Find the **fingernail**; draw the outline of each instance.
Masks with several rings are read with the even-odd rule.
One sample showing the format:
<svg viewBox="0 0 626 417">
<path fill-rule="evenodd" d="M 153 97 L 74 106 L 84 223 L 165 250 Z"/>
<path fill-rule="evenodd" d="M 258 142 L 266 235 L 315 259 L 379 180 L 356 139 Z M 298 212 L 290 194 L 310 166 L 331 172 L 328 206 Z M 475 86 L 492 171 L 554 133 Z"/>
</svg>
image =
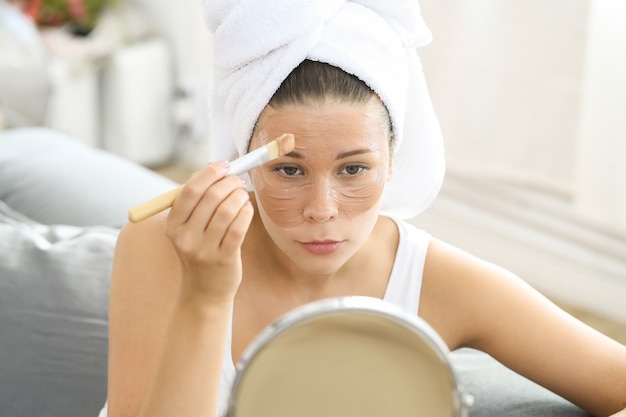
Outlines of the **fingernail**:
<svg viewBox="0 0 626 417">
<path fill-rule="evenodd" d="M 220 160 L 222 161 L 218 161 L 219 165 L 223 167 L 223 168 L 227 168 L 230 167 L 230 162 L 226 160 Z"/>
</svg>

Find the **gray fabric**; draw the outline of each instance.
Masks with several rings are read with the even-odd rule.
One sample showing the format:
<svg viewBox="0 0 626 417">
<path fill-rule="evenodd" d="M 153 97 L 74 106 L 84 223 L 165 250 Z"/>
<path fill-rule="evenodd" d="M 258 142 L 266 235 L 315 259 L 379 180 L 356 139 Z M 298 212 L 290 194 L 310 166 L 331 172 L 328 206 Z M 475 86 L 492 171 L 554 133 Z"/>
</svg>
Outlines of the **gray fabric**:
<svg viewBox="0 0 626 417">
<path fill-rule="evenodd" d="M 0 199 L 17 211 L 43 224 L 63 224 L 80 226 L 99 225 L 119 227 L 125 223 L 129 209 L 157 195 L 175 188 L 178 184 L 141 166 L 120 157 L 112 153 L 89 147 L 61 133 L 46 128 L 20 128 L 0 133 Z"/>
<path fill-rule="evenodd" d="M 465 391 L 473 395 L 476 404 L 469 411 L 469 417 L 587 417 L 591 415 L 568 401 L 510 370 L 485 353 L 470 349 L 462 349 L 452 353 L 451 357 L 461 385 Z"/>
<path fill-rule="evenodd" d="M 118 230 L 105 227 L 83 228 L 63 225 L 46 226 L 29 221 L 0 202 L 0 415 L 7 417 L 59 416 L 74 417 L 95 416 L 106 399 L 107 339 L 108 328 L 107 317 L 109 278 L 113 252 Z"/>
</svg>

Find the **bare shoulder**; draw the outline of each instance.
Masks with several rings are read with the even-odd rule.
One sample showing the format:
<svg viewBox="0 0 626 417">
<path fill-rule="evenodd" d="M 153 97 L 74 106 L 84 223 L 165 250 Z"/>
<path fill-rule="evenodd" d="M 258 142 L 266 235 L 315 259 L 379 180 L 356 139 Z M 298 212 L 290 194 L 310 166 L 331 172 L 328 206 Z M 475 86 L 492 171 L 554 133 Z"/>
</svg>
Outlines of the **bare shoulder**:
<svg viewBox="0 0 626 417">
<path fill-rule="evenodd" d="M 570 316 L 520 278 L 508 271 L 433 238 L 430 245 L 425 266 L 423 286 L 419 314 L 437 330 L 451 349 L 467 346 L 485 351 L 510 368 L 577 404 L 596 415 L 606 415 L 624 408 L 626 385 L 626 348 Z"/>
<path fill-rule="evenodd" d="M 116 290 L 119 283 L 123 288 L 123 292 L 128 293 L 135 290 L 151 288 L 155 291 L 178 284 L 179 276 L 179 267 L 177 257 L 173 246 L 165 233 L 165 227 L 166 213 L 162 213 L 138 223 L 128 223 L 122 228 L 116 245 L 112 277 L 112 291 Z"/>
<path fill-rule="evenodd" d="M 160 252 L 164 254 L 171 251 L 174 256 L 173 247 L 165 234 L 165 222 L 167 218 L 167 212 L 163 212 L 137 223 L 130 223 L 125 224 L 120 233 L 116 250 L 116 257 L 123 256 L 128 252 L 133 252 L 134 257 L 142 253 L 147 255 Z"/>
</svg>

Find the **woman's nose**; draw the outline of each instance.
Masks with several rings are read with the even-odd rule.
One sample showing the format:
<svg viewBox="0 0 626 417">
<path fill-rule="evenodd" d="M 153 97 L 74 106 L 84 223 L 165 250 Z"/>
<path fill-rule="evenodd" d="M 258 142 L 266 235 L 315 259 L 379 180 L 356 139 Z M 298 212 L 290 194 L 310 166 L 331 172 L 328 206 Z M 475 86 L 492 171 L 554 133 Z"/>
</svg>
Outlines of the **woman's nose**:
<svg viewBox="0 0 626 417">
<path fill-rule="evenodd" d="M 315 182 L 314 186 L 313 186 L 303 213 L 305 218 L 310 221 L 321 222 L 325 222 L 336 217 L 338 213 L 337 203 L 331 186 L 326 179 Z"/>
</svg>

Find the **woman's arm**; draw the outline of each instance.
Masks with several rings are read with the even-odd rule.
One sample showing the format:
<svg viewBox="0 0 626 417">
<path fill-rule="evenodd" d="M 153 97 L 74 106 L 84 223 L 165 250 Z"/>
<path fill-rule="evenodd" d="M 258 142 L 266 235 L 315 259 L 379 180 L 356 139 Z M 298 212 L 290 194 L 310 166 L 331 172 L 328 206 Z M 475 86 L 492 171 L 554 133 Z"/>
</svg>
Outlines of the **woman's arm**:
<svg viewBox="0 0 626 417">
<path fill-rule="evenodd" d="M 108 412 L 110 417 L 144 416 L 200 416 L 215 415 L 226 335 L 230 320 L 234 295 L 241 279 L 241 263 L 240 248 L 252 215 L 252 210 L 246 202 L 248 198 L 245 187 L 237 177 L 222 178 L 226 170 L 213 163 L 189 181 L 170 211 L 138 223 L 125 226 L 119 237 L 115 255 L 110 294 L 110 330 Z"/>
<path fill-rule="evenodd" d="M 508 367 L 573 402 L 597 416 L 607 416 L 626 407 L 626 347 L 592 329 L 564 312 L 516 276 L 491 264 L 484 262 L 441 242 L 434 240 L 431 244 L 426 264 L 420 311 L 420 315 L 430 322 L 448 343 L 451 349 L 463 346 L 473 347 L 487 352 Z"/>
</svg>

